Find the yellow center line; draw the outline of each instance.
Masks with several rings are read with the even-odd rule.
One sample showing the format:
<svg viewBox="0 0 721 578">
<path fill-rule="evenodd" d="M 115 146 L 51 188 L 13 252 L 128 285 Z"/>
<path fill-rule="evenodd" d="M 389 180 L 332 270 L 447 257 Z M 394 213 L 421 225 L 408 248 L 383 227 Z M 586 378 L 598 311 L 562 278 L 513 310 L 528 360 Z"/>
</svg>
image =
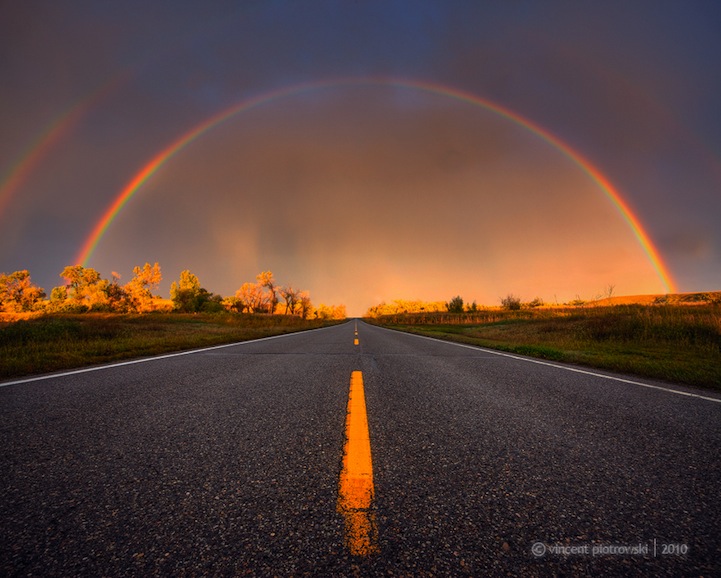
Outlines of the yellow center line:
<svg viewBox="0 0 721 578">
<path fill-rule="evenodd" d="M 360 339 L 356 338 L 354 340 L 354 345 L 359 345 L 359 340 Z"/>
<path fill-rule="evenodd" d="M 371 451 L 363 384 L 362 371 L 353 371 L 351 376 L 349 397 L 346 421 L 346 440 L 344 448 L 343 462 L 340 478 L 337 510 L 344 516 L 345 528 L 345 542 L 351 554 L 357 556 L 366 556 L 378 552 L 378 536 L 375 515 L 371 508 L 374 500 L 374 492 Z"/>
</svg>

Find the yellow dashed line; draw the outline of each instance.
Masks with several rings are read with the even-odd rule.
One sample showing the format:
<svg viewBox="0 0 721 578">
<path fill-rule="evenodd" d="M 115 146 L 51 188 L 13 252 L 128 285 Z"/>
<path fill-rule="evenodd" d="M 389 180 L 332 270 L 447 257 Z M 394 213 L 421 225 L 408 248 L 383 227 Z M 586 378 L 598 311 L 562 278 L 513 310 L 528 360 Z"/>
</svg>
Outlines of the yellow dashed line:
<svg viewBox="0 0 721 578">
<path fill-rule="evenodd" d="M 374 497 L 374 490 L 371 451 L 363 384 L 362 371 L 353 371 L 351 376 L 349 397 L 346 421 L 346 440 L 344 448 L 343 463 L 340 478 L 337 510 L 344 516 L 345 528 L 345 542 L 351 554 L 357 556 L 365 556 L 378 552 L 378 539 L 375 515 L 371 509 Z"/>
</svg>

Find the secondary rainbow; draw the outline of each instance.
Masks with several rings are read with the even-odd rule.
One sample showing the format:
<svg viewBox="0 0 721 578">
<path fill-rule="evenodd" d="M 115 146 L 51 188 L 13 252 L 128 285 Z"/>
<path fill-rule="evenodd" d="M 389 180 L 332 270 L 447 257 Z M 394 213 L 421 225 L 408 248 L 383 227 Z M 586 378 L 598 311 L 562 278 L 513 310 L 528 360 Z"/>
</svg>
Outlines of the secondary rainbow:
<svg viewBox="0 0 721 578">
<path fill-rule="evenodd" d="M 94 90 L 89 94 L 68 108 L 47 125 L 45 129 L 25 151 L 21 157 L 12 167 L 0 182 L 0 217 L 13 196 L 43 159 L 65 136 L 69 135 L 82 118 L 99 102 L 117 88 L 127 75 L 122 73 L 115 76 Z"/>
<path fill-rule="evenodd" d="M 107 229 L 126 204 L 147 181 L 169 160 L 182 149 L 213 128 L 239 114 L 280 99 L 311 91 L 348 86 L 386 86 L 418 90 L 455 99 L 493 112 L 525 128 L 560 151 L 590 177 L 611 201 L 630 228 L 646 254 L 667 293 L 675 292 L 675 284 L 669 271 L 639 220 L 614 186 L 590 161 L 559 138 L 541 126 L 498 104 L 465 91 L 427 82 L 413 80 L 371 77 L 336 79 L 299 84 L 271 91 L 243 101 L 209 118 L 181 136 L 154 156 L 127 184 L 118 194 L 89 234 L 78 254 L 75 262 L 86 265 Z"/>
</svg>

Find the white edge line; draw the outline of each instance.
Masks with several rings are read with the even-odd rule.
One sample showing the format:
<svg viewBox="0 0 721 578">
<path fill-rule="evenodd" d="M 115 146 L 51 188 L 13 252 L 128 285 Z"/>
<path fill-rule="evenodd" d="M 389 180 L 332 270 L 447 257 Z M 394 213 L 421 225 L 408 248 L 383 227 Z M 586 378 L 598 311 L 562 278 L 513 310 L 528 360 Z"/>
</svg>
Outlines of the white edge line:
<svg viewBox="0 0 721 578">
<path fill-rule="evenodd" d="M 18 380 L 0 383 L 0 387 L 15 385 L 34 382 L 103 370 L 124 366 L 149 362 L 170 358 L 200 353 L 225 348 L 245 345 L 245 344 L 291 336 L 311 331 L 317 331 L 338 326 L 339 324 L 318 328 L 298 331 L 254 339 L 213 346 L 197 349 L 193 349 L 177 352 L 119 362 L 72 370 L 60 373 L 56 373 L 26 378 Z"/>
<path fill-rule="evenodd" d="M 721 403 L 721 399 L 709 397 L 701 395 L 650 384 L 602 374 L 590 371 L 539 360 L 490 349 L 479 346 L 475 346 L 412 333 L 399 330 L 394 330 L 412 336 L 437 342 L 447 343 L 453 345 L 496 355 L 564 370 L 588 375 L 639 386 L 663 391 L 679 395 L 701 399 L 717 403 Z M 375 326 L 382 329 L 391 330 L 391 329 L 379 326 Z"/>
</svg>

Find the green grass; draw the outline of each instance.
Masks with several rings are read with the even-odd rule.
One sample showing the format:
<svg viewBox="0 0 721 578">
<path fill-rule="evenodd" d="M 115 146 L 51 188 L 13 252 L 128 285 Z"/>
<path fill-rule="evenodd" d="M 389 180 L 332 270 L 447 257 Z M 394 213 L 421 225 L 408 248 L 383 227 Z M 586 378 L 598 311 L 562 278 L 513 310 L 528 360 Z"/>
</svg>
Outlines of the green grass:
<svg viewBox="0 0 721 578">
<path fill-rule="evenodd" d="M 721 307 L 717 304 L 701 305 L 628 305 L 582 308 L 563 308 L 513 311 L 491 310 L 453 316 L 446 313 L 390 315 L 369 321 L 401 330 L 546 359 L 721 390 Z"/>
<path fill-rule="evenodd" d="M 0 378 L 10 378 L 73 368 L 119 360 L 246 340 L 315 328 L 333 324 L 339 321 L 303 320 L 297 317 L 223 313 L 215 314 L 181 314 L 177 313 L 136 315 L 102 314 L 86 314 L 73 315 L 49 315 L 16 322 L 0 324 Z"/>
</svg>

